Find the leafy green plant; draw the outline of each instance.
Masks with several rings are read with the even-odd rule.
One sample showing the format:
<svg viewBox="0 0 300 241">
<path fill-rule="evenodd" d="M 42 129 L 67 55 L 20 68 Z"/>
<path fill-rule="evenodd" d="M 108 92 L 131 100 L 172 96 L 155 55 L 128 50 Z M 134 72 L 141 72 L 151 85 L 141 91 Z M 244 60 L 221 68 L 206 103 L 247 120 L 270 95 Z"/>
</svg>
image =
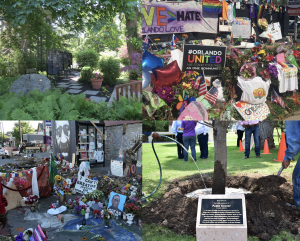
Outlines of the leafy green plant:
<svg viewBox="0 0 300 241">
<path fill-rule="evenodd" d="M 89 66 L 84 66 L 81 71 L 80 76 L 81 76 L 79 80 L 79 81 L 84 82 L 90 82 L 93 76 L 92 68 Z"/>
<path fill-rule="evenodd" d="M 105 120 L 142 120 L 141 102 L 136 98 L 125 99 L 122 95 L 120 101 L 113 100 L 112 105 L 107 106 L 107 102 L 96 103 L 92 101 L 85 100 L 85 94 L 76 95 L 72 95 L 67 92 L 63 93 L 59 90 L 47 90 L 41 93 L 36 89 L 31 91 L 26 95 L 22 96 L 20 92 L 16 95 L 13 93 L 7 93 L 3 95 L 0 95 L 0 118 L 3 120 L 31 120 L 44 119 L 67 120 L 84 120 L 88 119 Z"/>
<path fill-rule="evenodd" d="M 85 66 L 90 66 L 91 68 L 95 68 L 97 65 L 99 59 L 99 55 L 95 50 L 91 49 L 85 49 L 80 51 L 75 54 L 75 57 L 77 61 L 77 63 L 81 68 Z"/>
<path fill-rule="evenodd" d="M 116 84 L 117 82 L 117 80 L 120 76 L 120 63 L 119 59 L 117 59 L 111 56 L 107 56 L 109 57 L 103 57 L 99 62 L 99 67 L 101 71 L 103 74 L 103 85 L 107 85 L 112 86 Z"/>
<path fill-rule="evenodd" d="M 2 95 L 9 92 L 9 90 L 14 81 L 20 77 L 21 76 L 8 77 L 4 76 L 0 76 L 0 95 Z"/>
</svg>

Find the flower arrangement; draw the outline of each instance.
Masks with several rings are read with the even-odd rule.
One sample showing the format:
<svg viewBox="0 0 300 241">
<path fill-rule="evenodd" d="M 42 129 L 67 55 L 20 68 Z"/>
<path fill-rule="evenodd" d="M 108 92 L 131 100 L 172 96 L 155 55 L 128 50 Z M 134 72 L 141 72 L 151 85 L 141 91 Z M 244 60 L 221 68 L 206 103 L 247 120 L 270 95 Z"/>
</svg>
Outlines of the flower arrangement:
<svg viewBox="0 0 300 241">
<path fill-rule="evenodd" d="M 278 76 L 278 71 L 276 66 L 274 65 L 268 64 L 267 70 L 269 71 L 272 77 L 277 78 Z"/>
<path fill-rule="evenodd" d="M 54 179 L 55 179 L 55 184 L 53 188 L 56 194 L 56 195 L 61 196 L 67 194 L 71 195 L 70 190 L 70 185 L 68 184 L 67 183 L 60 175 L 56 175 Z"/>
<path fill-rule="evenodd" d="M 240 73 L 245 79 L 249 79 L 255 77 L 255 70 L 250 64 L 246 64 L 244 65 L 243 65 L 240 71 Z"/>
<path fill-rule="evenodd" d="M 126 204 L 125 205 L 125 211 L 126 213 L 130 213 L 135 214 L 139 211 L 140 207 L 134 203 L 128 203 Z"/>
<path fill-rule="evenodd" d="M 104 209 L 100 212 L 101 217 L 104 221 L 105 222 L 105 226 L 108 227 L 109 225 L 109 220 L 113 218 L 114 216 L 113 212 L 109 210 L 107 210 L 106 208 Z"/>
<path fill-rule="evenodd" d="M 92 79 L 103 79 L 103 75 L 100 74 L 102 73 L 93 73 Z"/>
<path fill-rule="evenodd" d="M 171 103 L 174 98 L 175 93 L 173 92 L 173 88 L 169 86 L 163 86 L 163 87 L 156 91 L 159 97 L 164 100 L 168 103 Z"/>
<path fill-rule="evenodd" d="M 101 191 L 97 189 L 86 195 L 87 197 L 87 199 L 94 200 L 99 201 L 97 202 L 102 201 L 102 198 L 104 198 L 104 193 Z"/>
<path fill-rule="evenodd" d="M 95 218 L 99 217 L 100 213 L 100 210 L 94 210 L 93 213 Z"/>
<path fill-rule="evenodd" d="M 26 199 L 25 204 L 32 204 L 36 202 L 37 202 L 38 198 L 38 196 L 36 195 L 29 195 Z"/>
<path fill-rule="evenodd" d="M 186 34 L 182 34 L 182 39 L 184 40 L 188 38 L 188 35 Z"/>
<path fill-rule="evenodd" d="M 181 85 L 182 89 L 188 94 L 189 97 L 195 96 L 193 97 L 197 98 L 199 94 L 199 86 L 197 82 L 197 80 L 200 75 L 197 71 L 186 71 L 183 76 Z"/>
</svg>

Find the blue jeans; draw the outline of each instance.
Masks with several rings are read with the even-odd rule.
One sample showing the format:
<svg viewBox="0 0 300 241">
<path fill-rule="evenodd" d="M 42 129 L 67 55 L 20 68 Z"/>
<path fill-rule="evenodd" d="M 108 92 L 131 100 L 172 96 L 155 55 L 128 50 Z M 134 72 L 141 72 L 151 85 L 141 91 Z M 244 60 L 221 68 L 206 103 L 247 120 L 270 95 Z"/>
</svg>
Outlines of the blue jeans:
<svg viewBox="0 0 300 241">
<path fill-rule="evenodd" d="M 208 134 L 205 135 L 203 134 L 199 135 L 198 136 L 198 140 L 201 153 L 200 154 L 200 158 L 205 158 L 205 160 L 208 156 Z"/>
<path fill-rule="evenodd" d="M 256 125 L 256 126 L 248 128 L 245 128 L 245 156 L 249 157 L 250 153 L 251 133 L 252 134 L 253 132 L 255 147 L 255 151 L 256 155 L 260 155 L 260 149 L 259 132 L 259 125 Z"/>
<path fill-rule="evenodd" d="M 196 136 L 183 136 L 183 144 L 186 149 L 189 150 L 189 146 L 191 146 L 192 157 L 193 157 L 196 162 L 196 153 L 195 148 L 196 140 Z M 188 154 L 184 149 L 183 153 L 184 151 L 184 161 L 187 162 L 188 160 Z"/>
<path fill-rule="evenodd" d="M 285 122 L 286 134 L 286 138 L 287 148 L 285 152 L 285 155 L 284 160 L 286 161 L 290 161 L 295 156 L 299 153 L 300 147 L 300 121 L 287 121 Z M 294 197 L 295 205 L 300 207 L 300 156 L 294 169 L 292 177 L 293 185 L 293 193 Z"/>
</svg>

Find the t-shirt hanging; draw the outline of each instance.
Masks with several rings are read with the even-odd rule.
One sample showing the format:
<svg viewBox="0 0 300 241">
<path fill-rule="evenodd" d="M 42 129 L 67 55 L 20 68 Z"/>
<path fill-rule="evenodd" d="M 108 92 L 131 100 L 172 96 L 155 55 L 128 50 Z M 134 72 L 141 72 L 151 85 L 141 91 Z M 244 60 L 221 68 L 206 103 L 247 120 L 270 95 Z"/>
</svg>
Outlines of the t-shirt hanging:
<svg viewBox="0 0 300 241">
<path fill-rule="evenodd" d="M 279 64 L 275 64 L 279 73 L 278 75 L 279 85 L 279 93 L 284 93 L 287 91 L 291 91 L 298 90 L 298 79 L 297 75 L 298 71 L 297 67 L 294 66 L 293 68 L 285 68 L 283 67 Z"/>
<path fill-rule="evenodd" d="M 229 6 L 228 7 L 227 18 L 228 22 L 234 22 L 235 20 L 235 18 L 233 12 L 234 5 L 235 4 L 231 3 L 227 5 Z"/>
<path fill-rule="evenodd" d="M 265 81 L 260 77 L 256 77 L 250 80 L 245 81 L 242 77 L 238 76 L 238 85 L 243 91 L 241 98 L 240 102 L 241 101 L 252 104 L 260 104 L 265 103 L 268 93 L 271 81 L 269 80 Z"/>
</svg>

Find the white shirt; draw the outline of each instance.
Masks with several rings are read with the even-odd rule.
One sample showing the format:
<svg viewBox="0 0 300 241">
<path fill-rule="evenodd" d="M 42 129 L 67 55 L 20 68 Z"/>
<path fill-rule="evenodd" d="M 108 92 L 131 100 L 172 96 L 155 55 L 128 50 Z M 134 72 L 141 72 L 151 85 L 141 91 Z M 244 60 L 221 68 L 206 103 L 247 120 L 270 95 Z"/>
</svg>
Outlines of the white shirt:
<svg viewBox="0 0 300 241">
<path fill-rule="evenodd" d="M 297 75 L 298 71 L 297 67 L 294 66 L 294 68 L 284 68 L 279 64 L 275 64 L 275 65 L 277 68 L 279 75 L 278 73 L 279 87 L 279 93 L 284 93 L 287 91 L 291 91 L 298 90 L 298 77 Z"/>
<path fill-rule="evenodd" d="M 244 127 L 238 123 L 237 123 L 235 127 L 235 131 L 236 133 L 238 129 L 239 130 L 244 131 Z"/>
<path fill-rule="evenodd" d="M 209 129 L 209 127 L 205 125 L 201 124 L 202 123 L 204 122 L 202 120 L 200 123 L 198 122 L 195 128 L 196 135 L 204 134 L 205 135 L 208 133 Z"/>
</svg>

